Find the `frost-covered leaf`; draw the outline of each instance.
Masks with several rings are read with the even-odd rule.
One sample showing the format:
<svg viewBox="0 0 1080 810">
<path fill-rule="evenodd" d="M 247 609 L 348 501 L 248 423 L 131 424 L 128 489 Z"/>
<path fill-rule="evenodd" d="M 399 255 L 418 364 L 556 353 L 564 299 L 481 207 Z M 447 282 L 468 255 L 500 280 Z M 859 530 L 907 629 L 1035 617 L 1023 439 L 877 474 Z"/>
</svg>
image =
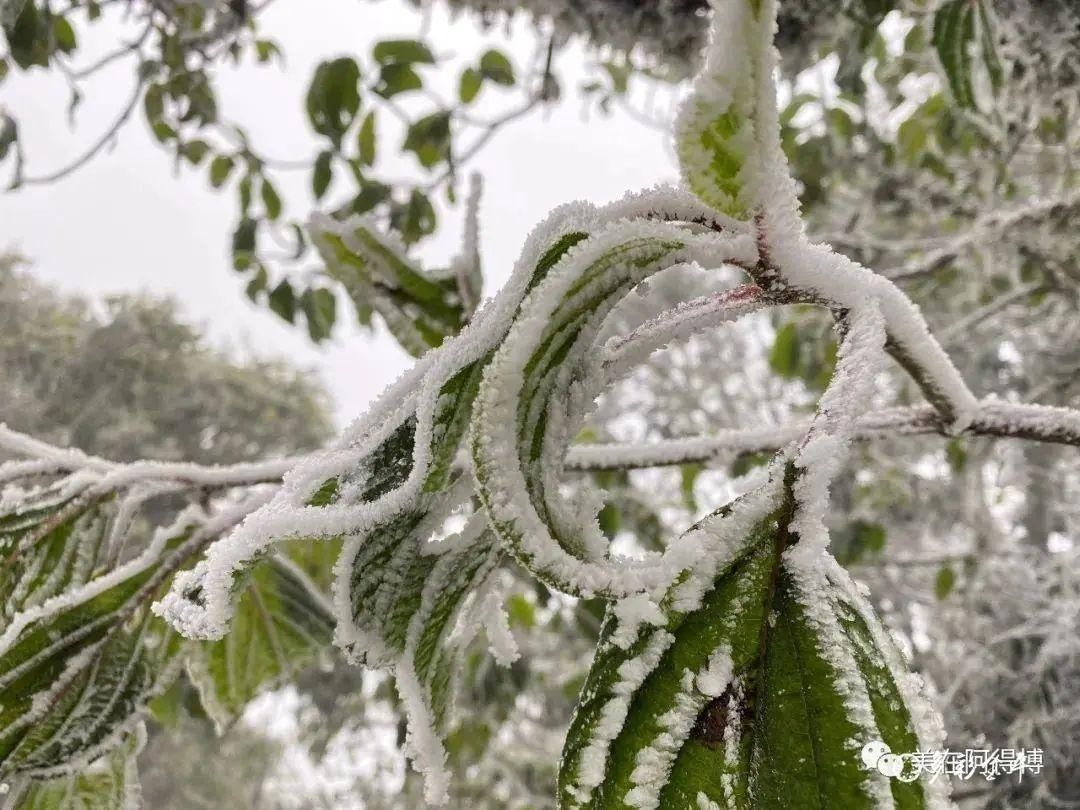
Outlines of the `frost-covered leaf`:
<svg viewBox="0 0 1080 810">
<path fill-rule="evenodd" d="M 450 638 L 468 598 L 496 567 L 502 553 L 482 514 L 475 515 L 458 535 L 447 538 L 448 548 L 432 552 L 423 531 L 410 532 L 404 537 L 394 537 L 392 531 L 371 535 L 355 550 L 347 586 L 354 627 L 340 631 L 340 642 L 364 663 L 389 667 L 394 673 L 408 722 L 407 750 L 417 770 L 425 774 L 425 796 L 435 804 L 445 800 L 449 784 L 442 739 L 447 731 L 455 682 L 458 672 L 460 646 Z M 353 550 L 347 546 L 341 560 L 348 561 Z M 339 598 L 345 597 L 344 583 L 338 582 Z"/>
<path fill-rule="evenodd" d="M 2 804 L 5 810 L 134 810 L 142 805 L 136 759 L 145 742 L 145 731 L 140 723 L 127 735 L 127 739 L 113 750 L 84 766 L 51 778 L 37 779 L 24 777 L 15 782 Z"/>
<path fill-rule="evenodd" d="M 186 660 L 188 674 L 199 692 L 202 704 L 221 733 L 232 724 L 250 701 L 263 691 L 280 685 L 315 660 L 331 644 L 334 622 L 331 606 L 303 571 L 286 557 L 275 556 L 254 568 L 237 601 L 237 610 L 230 633 L 220 640 L 191 645 Z"/>
<path fill-rule="evenodd" d="M 417 357 L 461 330 L 470 313 L 463 307 L 455 278 L 436 278 L 421 269 L 407 256 L 403 245 L 391 236 L 381 233 L 372 220 L 358 216 L 341 223 L 326 217 L 316 218 L 311 227 L 313 240 L 326 264 L 327 274 L 341 282 L 358 307 L 370 307 L 380 314 L 391 333 L 408 352 Z"/>
<path fill-rule="evenodd" d="M 151 603 L 167 585 L 170 576 L 197 550 L 267 498 L 263 492 L 208 517 L 202 510 L 191 506 L 171 526 L 159 528 L 141 554 L 76 587 L 29 607 L 14 616 L 0 636 L 0 775 L 51 772 L 76 761 L 87 761 L 113 745 L 119 733 L 132 726 L 149 701 L 167 687 L 177 672 L 185 639 L 150 613 Z"/>
<path fill-rule="evenodd" d="M 771 87 L 772 45 L 775 5 L 771 0 L 714 0 L 710 44 L 706 51 L 704 68 L 696 80 L 693 93 L 684 106 L 676 126 L 676 143 L 683 177 L 689 188 L 711 206 L 738 219 L 747 219 L 761 202 L 761 179 L 762 138 L 759 105 L 763 85 Z"/>
<path fill-rule="evenodd" d="M 566 740 L 559 776 L 559 807 L 615 808 L 722 807 L 726 808 L 877 807 L 893 801 L 898 808 L 940 807 L 944 785 L 927 781 L 904 782 L 865 768 L 860 755 L 865 744 L 881 740 L 896 753 L 932 748 L 941 744 L 940 722 L 920 693 L 917 677 L 907 674 L 897 650 L 856 585 L 826 552 L 808 559 L 792 552 L 799 540 L 792 527 L 793 495 L 786 485 L 772 512 L 752 526 L 729 556 L 714 567 L 700 566 L 664 593 L 648 611 L 639 597 L 613 604 L 605 618 L 598 650 Z M 698 531 L 735 519 L 743 508 L 739 501 L 704 520 Z"/>
<path fill-rule="evenodd" d="M 116 513 L 111 500 L 88 494 L 83 488 L 75 488 L 68 482 L 47 487 L 20 497 L 11 494 L 0 503 L 0 591 L 3 601 L 0 628 L 5 627 L 17 613 L 67 590 L 84 584 L 91 576 L 106 552 L 109 526 Z"/>
<path fill-rule="evenodd" d="M 950 0 L 941 5 L 934 14 L 932 42 L 937 52 L 954 97 L 960 106 L 973 109 L 976 105 L 972 76 L 972 59 L 970 47 L 975 38 L 975 4 L 969 0 Z"/>
<path fill-rule="evenodd" d="M 596 277 L 584 279 L 577 292 L 591 302 L 587 317 L 596 318 L 639 280 L 668 262 L 696 259 L 715 267 L 733 255 L 752 257 L 753 244 L 745 233 L 738 238 L 696 231 L 683 225 L 629 224 L 623 220 L 639 212 L 682 221 L 715 221 L 718 217 L 688 196 L 662 190 L 598 209 L 580 204 L 561 209 L 531 237 L 511 279 L 497 297 L 477 312 L 467 327 L 424 354 L 411 372 L 390 388 L 366 416 L 346 433 L 342 443 L 292 470 L 274 501 L 250 516 L 233 534 L 212 545 L 196 568 L 179 576 L 159 609 L 177 628 L 190 637 L 220 639 L 227 634 L 248 570 L 276 544 L 296 538 L 345 540 L 335 568 L 334 601 L 337 624 L 336 641 L 359 662 L 393 668 L 409 715 L 409 747 L 415 763 L 427 773 L 426 790 L 432 801 L 444 797 L 443 750 L 439 737 L 447 715 L 453 656 L 443 643 L 461 608 L 502 553 L 470 498 L 473 487 L 468 456 L 461 451 L 481 379 L 512 325 L 521 332 L 535 315 L 522 300 L 544 301 L 543 281 L 568 263 L 578 244 L 602 251 L 604 262 L 579 264 L 580 255 L 562 276 L 592 267 Z M 458 283 L 475 271 L 459 262 L 440 274 L 422 275 L 400 257 L 377 253 L 397 274 L 394 281 L 422 298 L 444 279 Z M 460 535 L 443 538 L 453 524 L 474 515 Z M 465 257 L 475 257 L 475 222 L 466 241 Z M 586 233 L 603 227 L 613 229 L 594 244 Z M 642 227 L 646 235 L 638 240 L 627 232 Z M 607 290 L 593 302 L 589 294 Z M 682 238 L 694 247 L 682 251 Z M 507 424 L 513 436 L 515 418 Z"/>
<path fill-rule="evenodd" d="M 116 630 L 99 645 L 88 646 L 66 659 L 55 673 L 29 668 L 25 677 L 3 678 L 2 697 L 4 704 L 0 717 L 0 777 L 29 774 L 52 775 L 76 768 L 116 746 L 120 734 L 133 728 L 150 700 L 165 691 L 177 674 L 183 639 L 159 620 L 144 613 L 129 628 Z M 52 681 L 33 681 L 37 676 L 53 674 Z"/>
<path fill-rule="evenodd" d="M 622 595 L 661 583 L 675 572 L 667 560 L 648 560 L 638 563 L 605 559 L 608 542 L 595 517 L 603 504 L 585 495 L 570 504 L 559 486 L 565 451 L 577 433 L 591 403 L 612 376 L 624 374 L 638 358 L 627 358 L 603 368 L 596 339 L 609 312 L 633 289 L 655 273 L 685 262 L 715 268 L 753 248 L 737 236 L 703 238 L 676 224 L 656 222 L 616 222 L 574 245 L 521 305 L 520 315 L 487 369 L 472 420 L 471 449 L 479 496 L 488 510 L 494 528 L 520 563 L 550 586 L 578 595 Z M 722 322 L 758 306 L 752 298 L 713 305 L 706 323 Z"/>
</svg>

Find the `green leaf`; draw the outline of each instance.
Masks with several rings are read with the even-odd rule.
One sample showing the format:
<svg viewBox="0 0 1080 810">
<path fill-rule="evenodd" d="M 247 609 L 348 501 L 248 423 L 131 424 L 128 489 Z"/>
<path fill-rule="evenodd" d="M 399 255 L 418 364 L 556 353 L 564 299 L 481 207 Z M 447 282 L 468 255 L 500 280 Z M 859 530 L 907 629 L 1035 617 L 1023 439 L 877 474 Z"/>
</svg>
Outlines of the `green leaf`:
<svg viewBox="0 0 1080 810">
<path fill-rule="evenodd" d="M 164 88 L 158 84 L 152 84 L 146 91 L 143 98 L 143 103 L 144 113 L 147 121 L 153 124 L 160 120 L 164 111 Z"/>
<path fill-rule="evenodd" d="M 316 200 L 320 200 L 325 194 L 329 187 L 332 180 L 332 163 L 333 153 L 329 151 L 321 151 L 317 157 L 313 167 L 312 176 L 312 188 L 313 194 Z"/>
<path fill-rule="evenodd" d="M 421 89 L 423 85 L 422 79 L 409 64 L 388 64 L 381 67 L 379 81 L 374 89 L 377 94 L 388 99 L 401 93 Z"/>
<path fill-rule="evenodd" d="M 40 13 L 34 0 L 24 0 L 20 14 L 10 26 L 5 25 L 4 29 L 11 58 L 21 69 L 26 70 L 33 66 L 47 67 L 51 53 L 49 38 L 48 16 Z"/>
<path fill-rule="evenodd" d="M 309 288 L 302 294 L 300 303 L 303 310 L 311 339 L 317 343 L 329 337 L 336 319 L 336 298 L 330 290 L 323 288 Z"/>
<path fill-rule="evenodd" d="M 376 125 L 375 110 L 371 110 L 364 118 L 358 133 L 358 158 L 365 167 L 374 165 L 376 158 Z"/>
<path fill-rule="evenodd" d="M 77 39 L 73 28 L 70 23 L 66 18 L 59 16 L 54 16 L 52 23 L 52 32 L 56 48 L 66 54 L 71 53 L 77 46 Z"/>
<path fill-rule="evenodd" d="M 1004 82 L 1004 70 L 997 52 L 994 33 L 993 11 L 987 0 L 978 0 L 980 42 L 984 65 L 992 88 L 995 93 L 999 92 Z"/>
<path fill-rule="evenodd" d="M 945 600 L 950 594 L 954 588 L 956 580 L 956 576 L 954 571 L 951 566 L 945 565 L 938 572 L 935 579 L 934 589 L 935 595 L 938 600 Z"/>
<path fill-rule="evenodd" d="M 373 50 L 373 58 L 381 65 L 405 65 L 417 63 L 432 64 L 436 61 L 429 48 L 422 42 L 415 40 L 404 39 L 402 40 L 384 40 L 375 44 Z"/>
<path fill-rule="evenodd" d="M 306 107 L 310 123 L 316 132 L 327 137 L 337 146 L 352 122 L 360 107 L 360 93 L 359 89 L 360 73 L 359 67 L 354 59 L 347 57 L 321 62 L 315 71 L 306 96 Z"/>
<path fill-rule="evenodd" d="M 285 683 L 316 660 L 331 645 L 334 623 L 332 610 L 326 599 L 304 573 L 285 557 L 276 556 L 257 565 L 239 592 L 235 617 L 229 633 L 222 640 L 193 644 L 187 658 L 187 671 L 208 714 L 221 734 L 238 719 L 249 702 L 263 692 Z"/>
<path fill-rule="evenodd" d="M 108 527 L 115 514 L 115 505 L 111 499 L 92 498 L 85 493 L 71 492 L 58 485 L 43 489 L 20 500 L 17 507 L 0 517 L 0 558 L 4 561 L 0 569 L 0 592 L 3 596 L 0 629 L 6 627 L 16 615 L 31 606 L 86 583 L 103 561 L 106 551 Z"/>
<path fill-rule="evenodd" d="M 967 452 L 965 444 L 963 440 L 959 438 L 952 438 L 946 443 L 945 450 L 946 459 L 953 473 L 958 474 L 964 470 L 967 460 Z"/>
<path fill-rule="evenodd" d="M 359 313 L 372 308 L 381 315 L 393 335 L 409 353 L 418 356 L 459 331 L 464 325 L 467 315 L 461 302 L 449 298 L 456 289 L 456 278 L 432 279 L 410 260 L 399 243 L 380 234 L 366 221 L 362 221 L 321 229 L 313 234 L 313 241 L 325 263 L 327 275 L 343 284 Z"/>
<path fill-rule="evenodd" d="M 975 8 L 971 0 L 949 0 L 939 7 L 933 18 L 932 43 L 938 55 L 954 98 L 960 107 L 974 109 L 976 105 L 972 81 L 970 45 L 975 38 Z"/>
<path fill-rule="evenodd" d="M 469 67 L 462 72 L 459 83 L 459 98 L 462 103 L 469 104 L 473 101 L 481 90 L 483 79 L 483 75 L 476 69 Z"/>
<path fill-rule="evenodd" d="M 139 795 L 137 757 L 145 742 L 145 731 L 138 726 L 127 738 L 113 750 L 86 765 L 55 777 L 38 779 L 25 777 L 15 782 L 5 800 L 5 807 L 14 810 L 112 810 L 132 805 Z"/>
<path fill-rule="evenodd" d="M 752 0 L 732 0 L 715 9 L 713 27 L 716 35 L 706 54 L 706 64 L 695 84 L 695 91 L 680 116 L 676 134 L 676 146 L 683 176 L 690 189 L 709 205 L 735 218 L 746 219 L 760 203 L 759 177 L 760 163 L 755 158 L 761 155 L 766 143 L 775 133 L 762 130 L 772 122 L 757 109 L 760 98 L 759 89 L 763 73 L 769 70 L 770 38 L 774 20 L 765 18 L 759 3 Z"/>
<path fill-rule="evenodd" d="M 270 293 L 268 300 L 269 308 L 281 318 L 291 324 L 294 322 L 296 309 L 296 297 L 292 286 L 288 280 L 282 280 Z"/>
<path fill-rule="evenodd" d="M 211 162 L 209 169 L 209 174 L 211 185 L 215 188 L 220 188 L 227 180 L 235 164 L 234 160 L 230 156 L 218 154 Z"/>
<path fill-rule="evenodd" d="M 16 144 L 18 140 L 18 128 L 16 120 L 5 113 L 0 113 L 0 161 L 6 158 L 12 146 Z"/>
<path fill-rule="evenodd" d="M 209 146 L 206 142 L 199 140 L 191 140 L 180 145 L 179 150 L 180 155 L 188 161 L 193 166 L 200 164 L 209 152 Z"/>
<path fill-rule="evenodd" d="M 909 691 L 908 677 L 886 631 L 845 571 L 827 554 L 799 559 L 796 535 L 790 532 L 791 496 L 787 488 L 775 511 L 752 526 L 739 549 L 677 581 L 659 603 L 664 619 L 660 624 L 621 625 L 615 608 L 605 618 L 596 655 L 566 738 L 558 780 L 559 808 L 690 807 L 713 806 L 765 810 L 811 807 L 870 808 L 890 797 L 901 808 L 929 807 L 935 786 L 928 781 L 903 782 L 866 769 L 859 758 L 863 744 L 882 740 L 896 753 L 920 749 L 915 719 L 930 705 Z M 705 519 L 711 530 L 736 517 L 743 506 L 737 503 Z"/>
<path fill-rule="evenodd" d="M 683 504 L 685 508 L 693 512 L 698 509 L 695 493 L 695 485 L 698 477 L 703 470 L 702 464 L 686 464 L 680 465 L 680 489 L 682 496 Z"/>
<path fill-rule="evenodd" d="M 402 149 L 415 153 L 422 166 L 428 168 L 449 159 L 451 143 L 450 115 L 448 111 L 440 111 L 419 119 L 409 126 Z"/>
<path fill-rule="evenodd" d="M 275 188 L 271 182 L 264 177 L 261 184 L 261 196 L 267 217 L 271 220 L 275 220 L 280 216 L 282 209 L 282 202 Z"/>
<path fill-rule="evenodd" d="M 149 603 L 159 595 L 166 578 L 207 538 L 190 521 L 167 532 L 159 532 L 142 554 L 108 573 L 66 590 L 64 596 L 35 605 L 12 617 L 0 638 L 0 780 L 16 773 L 30 773 L 61 766 L 76 759 L 98 755 L 120 729 L 130 726 L 147 702 L 171 683 L 183 639 L 159 620 L 147 614 Z"/>
<path fill-rule="evenodd" d="M 269 40 L 262 39 L 254 41 L 257 61 L 260 63 L 265 63 L 276 57 L 283 62 L 283 57 L 280 49 L 276 42 Z"/>
<path fill-rule="evenodd" d="M 489 49 L 482 56 L 480 62 L 480 73 L 484 78 L 505 86 L 512 86 L 515 82 L 515 74 L 510 60 L 501 52 L 495 49 Z"/>
<path fill-rule="evenodd" d="M 239 270 L 247 269 L 253 261 L 257 248 L 257 235 L 258 221 L 245 216 L 241 220 L 234 231 L 231 242 L 233 255 L 234 269 Z"/>
<path fill-rule="evenodd" d="M 434 232 L 436 225 L 436 214 L 428 196 L 418 188 L 414 188 L 405 207 L 392 217 L 392 223 L 395 228 L 400 231 L 405 242 L 411 244 Z"/>
<path fill-rule="evenodd" d="M 774 372 L 785 378 L 795 378 L 799 372 L 799 337 L 796 325 L 792 322 L 788 322 L 777 330 L 769 357 L 769 363 Z"/>
</svg>

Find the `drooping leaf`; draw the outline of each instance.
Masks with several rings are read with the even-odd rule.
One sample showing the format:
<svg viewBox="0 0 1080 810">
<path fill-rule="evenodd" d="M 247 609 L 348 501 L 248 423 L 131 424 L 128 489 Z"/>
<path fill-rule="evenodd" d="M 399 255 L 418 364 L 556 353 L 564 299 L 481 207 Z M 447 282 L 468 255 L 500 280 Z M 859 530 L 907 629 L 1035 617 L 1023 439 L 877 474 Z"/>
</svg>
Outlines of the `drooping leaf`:
<svg viewBox="0 0 1080 810">
<path fill-rule="evenodd" d="M 483 78 L 505 86 L 513 85 L 515 81 L 515 74 L 510 60 L 500 51 L 493 49 L 489 49 L 481 57 L 479 69 Z"/>
<path fill-rule="evenodd" d="M 189 676 L 199 692 L 202 705 L 221 733 L 240 716 L 247 704 L 262 692 L 285 682 L 316 659 L 331 643 L 334 621 L 331 607 L 309 578 L 293 563 L 283 557 L 274 557 L 255 567 L 242 590 L 231 632 L 223 640 L 203 642 L 191 646 L 186 661 Z"/>
<path fill-rule="evenodd" d="M 972 79 L 972 59 L 970 47 L 975 37 L 975 4 L 967 0 L 948 0 L 936 10 L 933 21 L 932 43 L 938 55 L 954 98 L 961 107 L 975 109 L 976 103 Z"/>
<path fill-rule="evenodd" d="M 792 501 L 788 493 L 712 571 L 701 565 L 675 584 L 660 600 L 661 619 L 628 624 L 617 605 L 606 616 L 598 650 L 567 736 L 559 777 L 559 808 L 656 808 L 679 807 L 772 808 L 817 807 L 871 808 L 890 801 L 903 808 L 929 807 L 944 788 L 928 780 L 894 781 L 862 765 L 861 750 L 868 742 L 883 742 L 895 752 L 910 752 L 939 742 L 937 724 L 877 618 L 844 571 L 828 555 L 800 557 L 797 536 L 790 529 Z M 706 518 L 701 529 L 737 518 L 739 502 Z"/>
<path fill-rule="evenodd" d="M 407 351 L 418 356 L 460 330 L 467 315 L 456 298 L 456 286 L 452 279 L 435 279 L 425 273 L 408 258 L 402 245 L 390 237 L 380 234 L 374 223 L 359 216 L 341 223 L 323 218 L 312 230 L 313 240 L 326 264 L 327 273 L 341 283 L 356 304 L 369 306 L 381 315 L 391 332 Z"/>
</svg>

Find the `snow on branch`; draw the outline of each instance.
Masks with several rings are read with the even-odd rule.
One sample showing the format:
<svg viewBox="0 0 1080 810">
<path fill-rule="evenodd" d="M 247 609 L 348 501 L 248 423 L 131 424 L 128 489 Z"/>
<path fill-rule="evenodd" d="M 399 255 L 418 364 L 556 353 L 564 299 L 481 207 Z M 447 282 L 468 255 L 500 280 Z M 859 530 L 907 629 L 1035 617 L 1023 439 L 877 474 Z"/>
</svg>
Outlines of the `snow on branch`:
<svg viewBox="0 0 1080 810">
<path fill-rule="evenodd" d="M 658 467 L 694 463 L 706 463 L 721 456 L 775 451 L 805 435 L 811 420 L 797 420 L 787 424 L 764 428 L 726 429 L 707 436 L 691 436 L 648 443 L 602 443 L 575 445 L 567 452 L 566 469 L 576 471 L 594 471 Z M 993 399 L 980 400 L 969 425 L 961 435 L 1019 439 L 1080 447 L 1080 410 L 1066 408 L 1004 402 Z M 934 407 L 924 406 L 889 408 L 861 416 L 852 423 L 851 438 L 858 441 L 886 440 L 906 435 L 930 435 L 953 436 L 949 424 Z"/>
</svg>

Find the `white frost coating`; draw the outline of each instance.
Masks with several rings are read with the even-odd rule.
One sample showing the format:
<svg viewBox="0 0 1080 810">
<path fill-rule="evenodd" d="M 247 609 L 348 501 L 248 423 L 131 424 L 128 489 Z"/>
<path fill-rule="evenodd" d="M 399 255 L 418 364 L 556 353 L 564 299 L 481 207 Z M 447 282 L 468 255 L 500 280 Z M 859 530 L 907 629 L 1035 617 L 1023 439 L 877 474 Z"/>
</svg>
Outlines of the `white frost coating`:
<svg viewBox="0 0 1080 810">
<path fill-rule="evenodd" d="M 830 554 L 822 562 L 825 574 L 831 584 L 838 588 L 850 606 L 854 608 L 870 632 L 876 649 L 882 656 L 908 710 L 920 750 L 944 750 L 946 733 L 941 715 L 927 697 L 921 676 L 910 671 L 901 653 L 866 598 L 864 590 Z M 942 779 L 923 779 L 921 782 L 930 810 L 949 810 L 954 807 L 949 798 L 949 781 Z"/>
<path fill-rule="evenodd" d="M 662 626 L 666 624 L 667 619 L 659 605 L 646 594 L 642 592 L 614 602 L 612 610 L 617 620 L 615 630 L 610 638 L 613 643 L 622 649 L 628 649 L 636 640 L 643 625 Z"/>
<path fill-rule="evenodd" d="M 750 3 L 710 0 L 712 19 L 709 42 L 704 54 L 704 67 L 694 83 L 693 92 L 681 110 L 675 125 L 682 175 L 687 184 L 698 189 L 707 200 L 722 210 L 741 213 L 751 211 L 758 198 L 757 186 L 760 169 L 754 160 L 748 158 L 756 151 L 754 117 L 755 96 L 753 76 L 760 64 L 754 58 L 756 48 L 760 48 L 760 23 L 756 20 Z M 714 155 L 701 141 L 700 134 L 709 129 L 717 118 L 730 110 L 734 129 L 725 140 L 727 151 L 743 162 L 735 178 L 739 191 L 735 196 L 715 180 L 712 164 Z M 769 13 L 762 9 L 758 15 Z"/>
<path fill-rule="evenodd" d="M 520 657 L 518 646 L 509 626 L 509 620 L 503 604 L 502 588 L 494 588 L 488 592 L 480 606 L 482 624 L 489 642 L 489 648 L 497 663 L 504 667 L 508 667 Z"/>
<path fill-rule="evenodd" d="M 416 656 L 422 635 L 433 617 L 434 608 L 439 597 L 459 574 L 460 560 L 455 559 L 454 552 L 446 552 L 438 559 L 422 590 L 420 605 L 410 620 L 403 651 L 391 664 L 405 708 L 408 733 L 406 744 L 416 770 L 424 775 L 425 800 L 431 804 L 443 804 L 448 798 L 450 775 L 446 768 L 446 753 L 440 738 L 429 700 L 430 686 L 434 671 L 430 670 L 422 683 L 416 667 Z M 483 587 L 480 582 L 496 578 L 489 575 L 498 561 L 499 552 L 494 548 L 486 560 L 477 568 L 465 592 L 471 593 Z M 464 604 L 464 599 L 455 605 L 441 627 L 435 644 L 441 649 L 448 645 L 450 636 L 461 619 Z M 487 522 L 482 513 L 475 513 L 461 533 L 478 541 Z"/>
<path fill-rule="evenodd" d="M 674 641 L 674 635 L 661 630 L 653 633 L 640 657 L 626 660 L 617 669 L 619 679 L 611 688 L 612 695 L 602 708 L 600 717 L 591 731 L 589 743 L 580 753 L 577 783 L 570 788 L 571 794 L 581 803 L 587 802 L 593 791 L 603 780 L 610 745 L 624 725 L 632 698 L 646 678 L 657 666 L 663 654 Z"/>
<path fill-rule="evenodd" d="M 649 745 L 635 755 L 635 766 L 630 777 L 633 787 L 624 798 L 625 803 L 641 810 L 654 810 L 659 807 L 661 790 L 666 783 L 676 758 L 704 707 L 714 698 L 719 697 L 731 685 L 733 670 L 730 648 L 724 645 L 711 654 L 705 666 L 696 675 L 688 669 L 683 672 L 680 691 L 676 695 L 674 705 L 657 719 L 663 730 Z"/>
<path fill-rule="evenodd" d="M 419 495 L 430 464 L 434 420 L 439 390 L 457 372 L 485 356 L 505 335 L 541 256 L 563 235 L 578 230 L 589 232 L 628 209 L 650 207 L 681 196 L 685 208 L 695 207 L 687 196 L 661 189 L 634 196 L 601 210 L 581 202 L 562 206 L 532 232 L 508 282 L 495 298 L 485 304 L 460 334 L 447 339 L 439 349 L 427 352 L 413 367 L 381 395 L 372 408 L 346 431 L 337 446 L 304 460 L 285 475 L 281 491 L 271 502 L 248 517 L 238 529 L 210 547 L 196 574 L 174 585 L 173 594 L 181 600 L 185 589 L 200 585 L 203 605 L 192 603 L 184 622 L 184 633 L 203 638 L 220 638 L 226 631 L 230 615 L 230 594 L 234 576 L 275 541 L 297 536 L 326 537 L 342 534 L 358 535 L 409 507 Z M 342 499 L 321 508 L 307 505 L 308 498 L 328 479 L 352 474 L 378 445 L 413 414 L 416 418 L 413 465 L 404 484 L 371 503 Z M 742 245 L 744 259 L 757 256 L 751 240 Z"/>
<path fill-rule="evenodd" d="M 483 424 L 483 431 L 472 436 L 475 453 L 481 458 L 488 490 L 482 494 L 495 525 L 510 525 L 520 553 L 529 559 L 530 566 L 546 572 L 570 592 L 599 593 L 620 597 L 659 586 L 677 572 L 666 559 L 639 561 L 596 559 L 595 549 L 604 547 L 592 514 L 580 521 L 581 510 L 573 509 L 560 497 L 558 483 L 564 450 L 583 415 L 584 405 L 602 382 L 586 372 L 578 375 L 573 352 L 561 364 L 532 400 L 533 409 L 525 418 L 525 429 L 543 417 L 546 423 L 539 472 L 543 487 L 544 511 L 553 524 L 549 526 L 538 514 L 519 455 L 518 417 L 527 367 L 537 351 L 555 351 L 543 347 L 547 326 L 558 309 L 574 310 L 566 296 L 586 300 L 606 280 L 583 276 L 590 267 L 617 252 L 615 267 L 629 285 L 647 276 L 646 266 L 694 262 L 713 268 L 735 259 L 750 262 L 756 254 L 756 247 L 746 236 L 728 238 L 688 233 L 685 229 L 659 222 L 616 222 L 570 249 L 521 305 L 521 312 L 486 370 L 473 425 Z M 610 297 L 608 304 L 596 308 L 575 341 L 575 350 L 580 353 L 598 331 L 614 301 Z M 565 548 L 551 534 L 576 538 L 583 543 L 586 559 Z M 637 267 L 636 275 L 622 268 Z"/>
<path fill-rule="evenodd" d="M 784 568 L 790 575 L 796 591 L 795 597 L 803 609 L 807 622 L 813 629 L 818 654 L 836 673 L 836 681 L 832 684 L 843 700 L 846 718 L 859 729 L 859 736 L 846 744 L 858 751 L 865 743 L 881 738 L 866 685 L 829 598 L 830 586 L 826 572 L 832 561 L 831 555 L 823 549 L 818 549 L 815 554 L 796 553 L 797 544 L 783 553 Z M 862 786 L 877 808 L 892 808 L 893 802 L 888 778 L 874 771 L 868 771 Z"/>
<path fill-rule="evenodd" d="M 823 245 L 809 244 L 800 215 L 795 185 L 781 146 L 775 83 L 776 52 L 770 41 L 775 28 L 776 0 L 764 0 L 762 14 L 774 21 L 768 28 L 769 43 L 765 47 L 765 63 L 758 76 L 758 98 L 756 106 L 761 177 L 759 227 L 766 243 L 769 262 L 779 274 L 782 284 L 796 288 L 839 307 L 851 309 L 858 307 L 868 298 L 875 300 L 882 312 L 890 340 L 920 369 L 924 382 L 950 411 L 954 431 L 959 432 L 967 427 L 977 407 L 977 401 L 944 351 L 930 332 L 917 306 L 890 281 Z"/>
<path fill-rule="evenodd" d="M 727 645 L 723 645 L 712 653 L 705 668 L 700 671 L 697 676 L 697 688 L 702 694 L 712 698 L 717 698 L 726 690 L 732 681 L 733 671 L 733 663 L 731 658 L 730 649 Z"/>
<path fill-rule="evenodd" d="M 205 514 L 199 507 L 192 505 L 185 509 L 171 526 L 156 529 L 149 545 L 139 556 L 78 588 L 52 597 L 15 615 L 0 637 L 0 656 L 5 655 L 29 626 L 46 619 L 57 612 L 74 607 L 89 600 L 122 581 L 147 569 L 159 559 L 168 540 L 187 528 L 206 521 Z M 24 667 L 19 667 L 0 676 L 0 688 L 19 675 Z M 236 518 L 223 524 L 222 529 L 236 522 Z"/>
<path fill-rule="evenodd" d="M 450 774 L 446 766 L 446 751 L 434 727 L 434 719 L 424 697 L 425 691 L 417 679 L 412 666 L 402 666 L 396 669 L 397 688 L 409 719 L 405 746 L 415 769 L 424 776 L 424 800 L 433 805 L 444 805 L 449 799 Z"/>
<path fill-rule="evenodd" d="M 788 552 L 793 555 L 804 555 L 811 561 L 828 545 L 829 539 L 824 520 L 828 505 L 829 485 L 846 461 L 852 425 L 859 414 L 872 400 L 874 378 L 882 359 L 885 340 L 884 323 L 874 301 L 865 301 L 849 313 L 848 330 L 839 349 L 835 373 L 820 401 L 806 437 L 795 458 L 795 465 L 798 471 L 794 486 L 796 509 L 790 528 L 800 541 Z"/>
<path fill-rule="evenodd" d="M 717 803 L 713 801 L 703 792 L 699 792 L 696 797 L 697 810 L 723 810 L 723 808 Z"/>
<path fill-rule="evenodd" d="M 606 386 L 621 378 L 633 367 L 643 362 L 655 351 L 675 341 L 683 340 L 705 329 L 729 323 L 766 305 L 760 297 L 761 290 L 752 284 L 684 302 L 641 325 L 628 335 L 610 340 L 598 358 L 602 374 L 596 375 Z"/>
<path fill-rule="evenodd" d="M 660 793 L 665 784 L 675 759 L 684 742 L 688 737 L 699 714 L 709 699 L 695 689 L 696 676 L 691 670 L 685 668 L 680 684 L 681 688 L 675 697 L 674 705 L 656 719 L 663 731 L 648 746 L 638 751 L 635 757 L 635 766 L 631 774 L 632 787 L 623 798 L 625 803 L 640 810 L 655 810 L 659 805 Z"/>
</svg>

